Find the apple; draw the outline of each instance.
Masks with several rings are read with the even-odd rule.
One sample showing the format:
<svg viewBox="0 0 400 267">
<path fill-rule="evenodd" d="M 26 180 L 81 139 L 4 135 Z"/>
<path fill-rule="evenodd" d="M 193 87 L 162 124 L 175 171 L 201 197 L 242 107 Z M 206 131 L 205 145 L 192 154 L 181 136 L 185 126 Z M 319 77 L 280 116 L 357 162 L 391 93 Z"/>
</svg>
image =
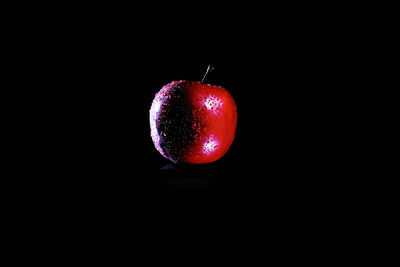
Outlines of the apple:
<svg viewBox="0 0 400 267">
<path fill-rule="evenodd" d="M 223 87 L 203 83 L 204 77 L 202 81 L 185 81 L 187 80 L 174 81 L 166 85 L 156 94 L 151 106 L 150 113 L 150 123 L 151 137 L 156 149 L 166 158 L 175 163 L 203 164 L 213 162 L 221 158 L 229 149 L 234 139 L 237 121 L 237 108 L 234 100 L 230 93 Z"/>
</svg>

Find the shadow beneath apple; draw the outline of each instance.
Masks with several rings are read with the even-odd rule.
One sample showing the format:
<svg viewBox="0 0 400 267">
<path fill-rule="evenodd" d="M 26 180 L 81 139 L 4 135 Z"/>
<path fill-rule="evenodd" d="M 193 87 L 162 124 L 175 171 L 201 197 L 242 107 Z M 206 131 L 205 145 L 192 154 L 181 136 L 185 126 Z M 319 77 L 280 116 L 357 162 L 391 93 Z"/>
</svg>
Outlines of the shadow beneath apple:
<svg viewBox="0 0 400 267">
<path fill-rule="evenodd" d="M 175 164 L 166 164 L 159 169 L 162 171 L 177 170 L 180 168 Z"/>
<path fill-rule="evenodd" d="M 201 165 L 179 164 L 168 163 L 161 167 L 157 176 L 152 181 L 154 189 L 162 193 L 168 193 L 169 196 L 194 196 L 202 195 L 218 191 L 222 187 L 223 183 L 218 168 L 212 165 Z"/>
<path fill-rule="evenodd" d="M 178 164 L 173 163 L 169 163 L 164 165 L 159 169 L 162 171 L 174 171 L 189 172 L 194 174 L 207 173 L 211 173 L 215 172 L 218 168 L 213 164 L 197 164 L 177 163 Z"/>
</svg>

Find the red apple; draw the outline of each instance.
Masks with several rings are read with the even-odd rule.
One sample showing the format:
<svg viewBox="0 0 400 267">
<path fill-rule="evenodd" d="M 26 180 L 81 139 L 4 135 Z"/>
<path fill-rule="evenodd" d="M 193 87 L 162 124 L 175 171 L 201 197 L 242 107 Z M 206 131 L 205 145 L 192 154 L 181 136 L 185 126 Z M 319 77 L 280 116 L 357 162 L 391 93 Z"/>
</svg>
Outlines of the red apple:
<svg viewBox="0 0 400 267">
<path fill-rule="evenodd" d="M 156 95 L 152 103 L 150 111 L 150 120 L 151 136 L 156 149 L 161 153 L 161 155 L 175 163 L 182 162 L 197 164 L 209 163 L 220 159 L 228 150 L 234 139 L 237 120 L 237 108 L 234 100 L 230 93 L 223 87 L 196 82 L 182 80 L 172 82 L 164 86 Z"/>
</svg>

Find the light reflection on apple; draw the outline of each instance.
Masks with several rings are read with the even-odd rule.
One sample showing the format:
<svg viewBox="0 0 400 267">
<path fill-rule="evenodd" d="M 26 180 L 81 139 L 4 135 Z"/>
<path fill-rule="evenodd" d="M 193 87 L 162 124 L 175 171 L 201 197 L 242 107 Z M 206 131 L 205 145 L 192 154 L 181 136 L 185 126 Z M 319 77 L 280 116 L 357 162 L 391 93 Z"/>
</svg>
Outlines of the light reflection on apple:
<svg viewBox="0 0 400 267">
<path fill-rule="evenodd" d="M 213 135 L 209 136 L 211 137 L 206 138 L 208 139 L 203 143 L 203 151 L 205 154 L 209 154 L 212 153 L 218 148 L 219 144 L 218 139 L 217 141 Z"/>
<path fill-rule="evenodd" d="M 212 95 L 208 95 L 203 102 L 203 105 L 210 111 L 214 114 L 216 115 L 220 115 L 221 114 L 221 110 L 223 106 L 223 102 L 220 98 Z"/>
</svg>

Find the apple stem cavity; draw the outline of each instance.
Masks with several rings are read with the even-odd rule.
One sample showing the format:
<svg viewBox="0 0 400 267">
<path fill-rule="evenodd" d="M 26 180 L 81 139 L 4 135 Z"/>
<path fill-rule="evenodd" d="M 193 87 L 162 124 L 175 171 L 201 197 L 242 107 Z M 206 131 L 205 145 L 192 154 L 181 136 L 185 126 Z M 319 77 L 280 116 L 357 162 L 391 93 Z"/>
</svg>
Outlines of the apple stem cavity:
<svg viewBox="0 0 400 267">
<path fill-rule="evenodd" d="M 202 84 L 206 79 L 208 75 L 209 72 L 214 70 L 214 67 L 212 65 L 208 65 L 207 69 L 201 81 Z"/>
</svg>

